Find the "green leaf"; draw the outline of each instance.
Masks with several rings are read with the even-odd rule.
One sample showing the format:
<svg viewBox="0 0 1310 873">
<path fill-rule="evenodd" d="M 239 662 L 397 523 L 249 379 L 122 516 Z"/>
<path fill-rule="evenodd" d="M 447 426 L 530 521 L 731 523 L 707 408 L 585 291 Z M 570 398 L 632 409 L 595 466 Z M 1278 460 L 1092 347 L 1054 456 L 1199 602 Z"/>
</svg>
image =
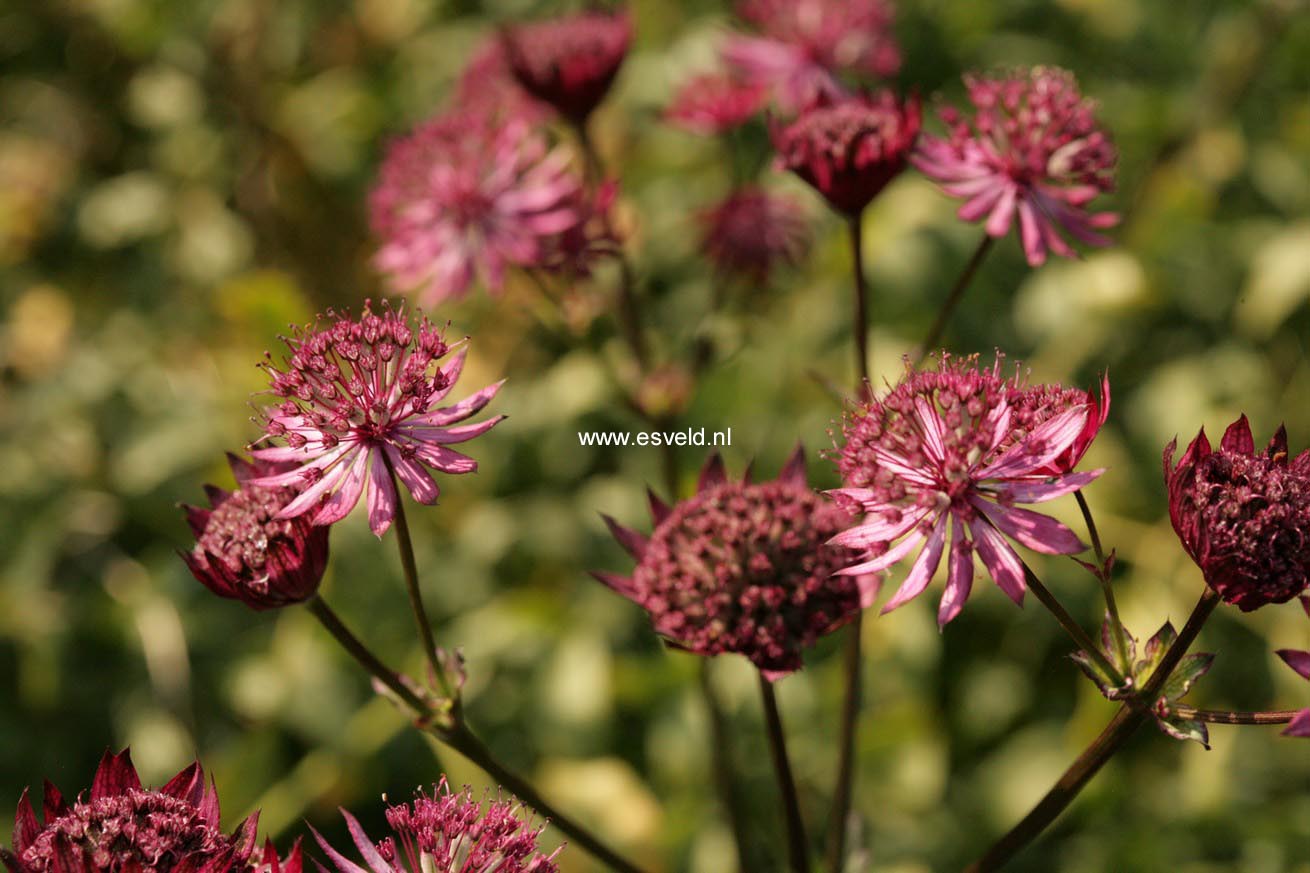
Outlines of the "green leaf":
<svg viewBox="0 0 1310 873">
<path fill-rule="evenodd" d="M 1182 659 L 1165 684 L 1161 693 L 1166 700 L 1173 702 L 1183 697 L 1188 692 L 1195 681 L 1209 671 L 1215 657 L 1213 653 L 1194 653 L 1186 656 Z"/>
<path fill-rule="evenodd" d="M 1200 721 L 1179 718 L 1175 716 L 1170 716 L 1165 718 L 1157 718 L 1157 724 L 1164 733 L 1176 739 L 1184 741 L 1190 740 L 1198 742 L 1209 751 L 1208 730 L 1206 724 Z"/>
</svg>

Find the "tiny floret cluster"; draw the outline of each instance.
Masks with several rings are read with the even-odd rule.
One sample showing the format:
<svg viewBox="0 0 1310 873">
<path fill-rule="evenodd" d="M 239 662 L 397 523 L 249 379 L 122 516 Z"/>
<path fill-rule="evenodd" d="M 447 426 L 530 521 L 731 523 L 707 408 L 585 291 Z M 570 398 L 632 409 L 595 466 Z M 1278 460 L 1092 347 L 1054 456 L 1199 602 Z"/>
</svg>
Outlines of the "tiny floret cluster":
<svg viewBox="0 0 1310 873">
<path fill-rule="evenodd" d="M 775 125 L 771 133 L 779 167 L 793 171 L 822 194 L 834 209 L 848 216 L 858 215 L 889 182 L 904 170 L 920 131 L 921 117 L 918 99 L 901 102 L 892 92 L 885 90 L 873 95 L 854 96 L 813 104 L 788 125 Z"/>
<path fill-rule="evenodd" d="M 721 457 L 713 455 L 701 473 L 697 494 L 671 508 L 651 495 L 655 529 L 649 538 L 606 518 L 619 543 L 638 561 L 630 577 L 598 572 L 596 578 L 649 612 L 655 631 L 674 647 L 707 656 L 733 652 L 745 656 L 772 680 L 802 667 L 801 653 L 818 638 L 849 621 L 876 597 L 875 578 L 832 575 L 855 559 L 855 551 L 827 544 L 834 534 L 851 524 L 851 517 L 813 492 L 806 483 L 804 454 L 798 449 L 777 480 L 761 483 L 727 481 Z"/>
<path fill-rule="evenodd" d="M 841 77 L 847 73 L 860 77 L 889 77 L 899 69 L 901 57 L 892 29 L 894 10 L 889 0 L 742 0 L 737 5 L 738 14 L 759 31 L 758 35 L 736 34 L 726 42 L 722 53 L 727 64 L 746 80 L 769 87 L 779 105 L 786 110 L 797 110 L 821 98 L 834 98 L 846 93 Z"/>
<path fill-rule="evenodd" d="M 1083 488 L 1104 471 L 1072 472 L 1104 420 L 1109 400 L 1108 387 L 1095 402 L 1089 394 L 1053 386 L 1028 386 L 1020 376 L 1004 377 L 999 356 L 991 367 L 980 367 L 977 357 L 954 359 L 942 354 L 936 371 L 909 371 L 898 385 L 860 405 L 845 421 L 836 458 L 845 487 L 830 493 L 863 519 L 833 539 L 833 543 L 867 552 L 868 557 L 840 571 L 844 573 L 881 573 L 921 547 L 904 582 L 882 609 L 889 612 L 919 595 L 931 581 L 945 555 L 948 581 L 939 605 L 938 622 L 943 626 L 959 614 L 972 588 L 975 551 L 995 583 L 1018 604 L 1027 590 L 1024 564 L 1008 540 L 1045 554 L 1073 554 L 1086 548 L 1068 528 L 1057 520 L 1017 505 L 1041 503 Z"/>
<path fill-rule="evenodd" d="M 251 484 L 250 480 L 287 471 L 291 465 L 257 462 L 253 464 L 232 454 L 228 459 L 239 487 L 231 493 L 213 486 L 205 487 L 212 507 L 207 509 L 185 505 L 186 518 L 197 540 L 191 552 L 182 555 L 195 578 L 219 596 L 238 600 L 255 609 L 270 609 L 304 601 L 315 594 L 327 565 L 329 528 L 313 525 L 308 514 L 286 519 L 279 513 L 300 494 L 295 487 L 268 487 Z"/>
<path fill-rule="evenodd" d="M 534 828 L 524 820 L 524 810 L 518 803 L 499 800 L 481 803 L 474 799 L 470 788 L 452 793 L 444 776 L 431 794 L 419 792 L 412 802 L 389 806 L 385 816 L 392 834 L 374 843 L 354 816 L 343 810 L 351 836 L 364 864 L 356 864 L 332 847 L 316 830 L 313 834 L 337 873 L 557 873 L 556 852 L 546 856 L 536 850 L 541 828 Z"/>
<path fill-rule="evenodd" d="M 68 803 L 56 787 L 46 782 L 44 797 L 44 823 L 38 820 L 26 791 L 19 800 L 12 852 L 0 849 L 0 857 L 12 873 L 138 873 L 144 871 L 203 873 L 251 872 L 263 864 L 267 870 L 300 873 L 301 861 L 298 846 L 283 863 L 269 846 L 261 859 L 254 852 L 257 815 L 249 818 L 230 836 L 221 830 L 218 797 L 198 763 L 188 766 L 160 789 L 143 789 L 127 749 L 117 754 L 105 752 L 89 792 Z"/>
<path fill-rule="evenodd" d="M 1110 244 L 1099 231 L 1117 223 L 1118 215 L 1108 212 L 1091 213 L 1087 207 L 1098 195 L 1114 189 L 1117 151 L 1095 117 L 1095 103 L 1082 97 L 1072 73 L 1057 68 L 1039 67 L 995 77 L 965 76 L 965 83 L 975 114 L 969 119 L 952 106 L 940 113 L 948 129 L 947 137 L 925 136 L 918 148 L 914 164 L 950 195 L 965 200 L 957 214 L 965 221 L 985 221 L 986 232 L 995 238 L 1006 235 L 1017 218 L 1021 241 L 1030 266 L 1043 264 L 1049 251 L 1068 258 L 1076 255 L 1061 233 L 1094 247 Z"/>
<path fill-rule="evenodd" d="M 1174 465 L 1174 440 L 1166 447 L 1163 458 L 1171 521 L 1184 547 L 1202 571 L 1206 582 L 1225 601 L 1247 612 L 1268 604 L 1286 602 L 1306 591 L 1310 580 L 1310 449 L 1289 460 L 1286 430 L 1280 426 L 1264 451 L 1257 453 L 1248 421 L 1244 415 L 1228 427 L 1216 451 L 1202 430 Z"/>
<path fill-rule="evenodd" d="M 285 340 L 290 352 L 280 363 L 267 355 L 263 367 L 270 377 L 269 393 L 280 401 L 264 411 L 264 440 L 282 444 L 254 450 L 257 460 L 292 465 L 289 470 L 248 480 L 251 484 L 268 487 L 293 486 L 304 490 L 277 514 L 284 519 L 311 512 L 314 524 L 325 525 L 342 520 L 366 493 L 371 528 L 379 537 L 389 527 L 396 511 L 398 478 L 416 501 L 435 504 L 439 489 L 427 469 L 453 474 L 475 472 L 476 461 L 448 447 L 482 435 L 505 418 L 499 415 L 474 424 L 457 425 L 486 407 L 504 382 L 495 383 L 449 406 L 437 406 L 452 390 L 464 366 L 468 347 L 461 348 L 448 363 L 440 363 L 452 350 L 441 330 L 425 319 L 412 320 L 403 309 L 386 305 L 376 314 L 367 301 L 358 318 L 332 311 Z"/>
<path fill-rule="evenodd" d="M 514 76 L 526 92 L 551 106 L 565 118 L 575 124 L 582 124 L 607 94 L 626 55 L 632 36 L 631 22 L 626 12 L 612 14 L 596 11 L 589 11 L 574 15 L 506 28 L 501 32 L 505 53 Z"/>
</svg>

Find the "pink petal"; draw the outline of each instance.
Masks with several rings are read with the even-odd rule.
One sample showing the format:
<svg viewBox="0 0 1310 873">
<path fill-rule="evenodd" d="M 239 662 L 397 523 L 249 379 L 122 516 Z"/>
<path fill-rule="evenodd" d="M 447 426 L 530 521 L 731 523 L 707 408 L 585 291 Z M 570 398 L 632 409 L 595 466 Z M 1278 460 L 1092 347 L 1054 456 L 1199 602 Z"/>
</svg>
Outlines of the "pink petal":
<svg viewBox="0 0 1310 873">
<path fill-rule="evenodd" d="M 779 482 L 796 487 L 804 488 L 808 487 L 807 471 L 805 453 L 803 446 L 798 444 L 796 448 L 783 467 L 778 477 Z"/>
<path fill-rule="evenodd" d="M 1065 411 L 1044 422 L 1025 438 L 1007 451 L 999 458 L 975 473 L 975 478 L 979 480 L 1008 478 L 1021 475 L 1042 467 L 1069 448 L 1082 432 L 1088 415 L 1088 406 L 1082 405 Z"/>
<path fill-rule="evenodd" d="M 372 457 L 369 469 L 369 479 L 366 492 L 370 527 L 375 536 L 381 538 L 391 524 L 395 516 L 397 495 L 392 479 L 381 456 Z"/>
<path fill-rule="evenodd" d="M 838 534 L 829 540 L 829 544 L 858 549 L 865 549 L 875 545 L 892 541 L 908 531 L 921 521 L 933 510 L 929 507 L 915 507 L 900 513 L 900 519 L 894 522 L 887 520 L 884 513 L 874 512 L 865 518 L 873 517 L 874 521 L 867 521 Z"/>
<path fill-rule="evenodd" d="M 484 408 L 496 395 L 506 380 L 503 379 L 450 406 L 436 409 L 422 415 L 414 416 L 411 421 L 421 425 L 444 426 L 467 418 Z"/>
<path fill-rule="evenodd" d="M 1298 712 L 1284 731 L 1283 730 L 1281 735 L 1295 737 L 1306 737 L 1310 736 L 1310 708 Z"/>
<path fill-rule="evenodd" d="M 728 481 L 723 459 L 720 453 L 715 451 L 707 460 L 700 473 L 697 488 L 698 493 L 723 484 Z"/>
<path fill-rule="evenodd" d="M 377 849 L 356 818 L 344 809 L 341 811 L 353 840 L 362 857 L 369 866 L 372 873 L 390 873 L 394 870 Z"/>
<path fill-rule="evenodd" d="M 1016 604 L 1021 605 L 1026 591 L 1026 586 L 1022 563 L 1011 547 L 996 529 L 983 519 L 975 519 L 970 526 L 974 542 L 981 560 L 995 582 Z"/>
<path fill-rule="evenodd" d="M 354 863 L 334 849 L 313 826 L 309 825 L 310 830 L 320 847 L 329 858 L 340 873 L 370 873 L 370 871 Z"/>
<path fill-rule="evenodd" d="M 954 518 L 952 526 L 952 541 L 948 569 L 948 578 L 945 590 L 939 604 L 938 617 L 939 630 L 959 614 L 971 591 L 974 571 L 972 546 L 964 536 L 964 523 L 958 518 Z"/>
<path fill-rule="evenodd" d="M 131 759 L 129 750 L 125 749 L 117 755 L 111 753 L 107 750 L 103 755 L 93 780 L 89 796 L 92 801 L 121 795 L 131 791 L 141 789 L 141 784 Z"/>
<path fill-rule="evenodd" d="M 435 427 L 411 424 L 407 422 L 398 426 L 396 430 L 418 441 L 440 444 L 455 444 L 470 440 L 488 431 L 508 417 L 503 413 L 485 421 L 456 427 Z"/>
<path fill-rule="evenodd" d="M 882 555 L 865 562 L 850 566 L 839 571 L 835 575 L 856 575 L 881 571 L 895 564 L 904 557 L 926 538 L 921 529 L 917 529 Z"/>
<path fill-rule="evenodd" d="M 991 213 L 985 226 L 986 233 L 993 237 L 1002 237 L 1009 231 L 1015 211 L 1016 190 L 1013 185 L 1007 185 L 999 201 Z"/>
<path fill-rule="evenodd" d="M 403 453 L 388 446 L 384 448 L 397 476 L 415 500 L 420 504 L 431 505 L 436 504 L 439 494 L 439 489 L 428 472 L 412 458 L 406 458 Z"/>
<path fill-rule="evenodd" d="M 999 493 L 1005 499 L 1012 502 L 1033 504 L 1044 502 L 1078 491 L 1107 471 L 1103 468 L 1097 470 L 1074 473 L 1030 481 L 1019 479 L 1006 480 Z"/>
<path fill-rule="evenodd" d="M 929 535 L 909 574 L 892 598 L 882 607 L 881 614 L 885 614 L 897 608 L 920 594 L 930 582 L 939 565 L 943 551 L 948 514 L 943 513 Z"/>
<path fill-rule="evenodd" d="M 1022 245 L 1030 267 L 1040 267 L 1046 261 L 1046 250 L 1038 219 L 1031 203 L 1027 199 L 1018 201 L 1018 212 L 1020 220 L 1020 233 Z"/>
<path fill-rule="evenodd" d="M 360 450 L 344 469 L 332 474 L 332 478 L 338 485 L 315 516 L 314 525 L 329 525 L 344 519 L 357 504 L 362 493 L 367 473 L 369 453 Z M 319 484 L 328 480 L 327 476 Z"/>
<path fill-rule="evenodd" d="M 1221 451 L 1249 456 L 1254 455 L 1255 449 L 1254 442 L 1247 416 L 1243 414 L 1227 428 L 1221 440 L 1220 447 Z"/>
<path fill-rule="evenodd" d="M 1018 507 L 1004 507 L 974 496 L 969 502 L 1000 530 L 1021 544 L 1040 553 L 1056 555 L 1074 554 L 1083 551 L 1087 548 L 1068 527 L 1048 516 Z"/>
</svg>

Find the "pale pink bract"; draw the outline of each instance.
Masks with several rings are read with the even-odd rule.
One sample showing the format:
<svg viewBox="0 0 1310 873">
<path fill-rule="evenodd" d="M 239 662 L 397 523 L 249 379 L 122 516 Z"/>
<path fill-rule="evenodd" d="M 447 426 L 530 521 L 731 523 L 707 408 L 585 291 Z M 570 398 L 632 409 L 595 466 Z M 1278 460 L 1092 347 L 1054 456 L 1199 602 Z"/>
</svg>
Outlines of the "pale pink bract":
<svg viewBox="0 0 1310 873">
<path fill-rule="evenodd" d="M 838 76 L 847 72 L 866 77 L 886 78 L 896 73 L 902 60 L 892 29 L 895 8 L 886 0 L 742 0 L 737 7 L 740 16 L 759 30 L 759 35 L 734 34 L 721 50 L 725 62 L 745 80 L 771 89 L 778 104 L 787 111 L 799 110 L 818 98 L 835 98 L 847 93 Z"/>
<path fill-rule="evenodd" d="M 991 578 L 1014 601 L 1021 604 L 1026 588 L 1024 565 L 1008 539 L 1044 554 L 1074 554 L 1086 548 L 1070 530 L 1053 518 L 1015 505 L 1042 503 L 1081 489 L 1104 471 L 1053 473 L 1052 466 L 1088 437 L 1089 404 L 1068 405 L 1049 416 L 1044 408 L 1026 409 L 1021 397 L 1028 388 L 1018 377 L 1002 377 L 1000 357 L 991 368 L 980 367 L 976 357 L 956 360 L 943 355 L 936 371 L 910 371 L 897 386 L 861 405 L 845 422 L 837 460 L 845 487 L 831 492 L 840 504 L 864 515 L 860 523 L 833 538 L 832 543 L 870 552 L 870 557 L 840 571 L 846 574 L 883 572 L 922 546 L 903 584 L 883 608 L 884 614 L 918 596 L 929 584 L 945 555 L 948 563 L 947 584 L 939 605 L 938 622 L 943 626 L 958 615 L 973 586 L 975 549 Z"/>
<path fill-rule="evenodd" d="M 417 502 L 436 503 L 439 489 L 426 468 L 452 474 L 475 472 L 477 461 L 447 447 L 482 435 L 506 417 L 500 415 L 472 424 L 453 426 L 484 409 L 504 383 L 499 381 L 447 407 L 436 406 L 453 388 L 465 364 L 466 346 L 443 366 L 438 362 L 454 349 L 426 318 L 412 323 L 403 310 L 386 306 L 375 315 L 367 301 L 358 319 L 332 312 L 285 340 L 292 354 L 279 364 L 270 355 L 262 365 L 271 379 L 269 392 L 282 401 L 265 411 L 263 439 L 285 443 L 252 452 L 261 461 L 297 464 L 292 470 L 249 480 L 250 485 L 304 487 L 297 498 L 282 509 L 278 516 L 289 519 L 312 511 L 315 525 L 340 522 L 366 493 L 370 527 L 379 538 L 394 520 L 398 495 L 393 481 L 398 478 Z"/>
<path fill-rule="evenodd" d="M 395 293 L 415 293 L 424 306 L 463 296 L 476 276 L 494 293 L 501 288 L 508 267 L 544 267 L 555 241 L 584 222 L 583 184 L 564 148 L 549 149 L 543 134 L 520 116 L 496 121 L 485 114 L 454 111 L 427 121 L 389 147 L 370 198 L 370 224 L 381 245 L 374 262 Z"/>
<path fill-rule="evenodd" d="M 678 90 L 664 114 L 665 119 L 672 124 L 693 133 L 706 136 L 722 134 L 736 129 L 760 112 L 767 98 L 767 90 L 763 85 L 743 81 L 737 76 L 715 73 L 696 75 L 684 83 Z"/>
<path fill-rule="evenodd" d="M 1090 212 L 1087 207 L 1098 195 L 1113 190 L 1117 153 L 1109 137 L 1096 119 L 1094 102 L 1082 97 L 1072 73 L 1056 68 L 1038 67 L 994 77 L 967 75 L 964 80 L 976 115 L 967 121 L 956 108 L 947 107 L 940 113 L 949 130 L 947 137 L 923 136 L 912 160 L 916 167 L 938 183 L 948 195 L 965 200 L 957 213 L 963 221 L 984 221 L 987 235 L 1005 237 L 1017 218 L 1023 250 L 1031 267 L 1043 264 L 1049 251 L 1068 258 L 1076 255 L 1061 233 L 1091 246 L 1107 246 L 1111 241 L 1097 231 L 1116 225 L 1119 216 L 1110 212 Z"/>
</svg>

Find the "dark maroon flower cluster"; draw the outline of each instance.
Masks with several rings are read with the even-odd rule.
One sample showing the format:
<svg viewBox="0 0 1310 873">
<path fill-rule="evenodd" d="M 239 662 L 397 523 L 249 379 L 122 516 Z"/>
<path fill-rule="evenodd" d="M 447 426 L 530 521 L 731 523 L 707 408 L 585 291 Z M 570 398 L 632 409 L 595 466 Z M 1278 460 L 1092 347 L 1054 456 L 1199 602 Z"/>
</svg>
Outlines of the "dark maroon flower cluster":
<svg viewBox="0 0 1310 873">
<path fill-rule="evenodd" d="M 286 472 L 295 465 L 247 461 L 229 453 L 228 459 L 239 487 L 231 493 L 211 485 L 206 487 L 211 507 L 207 509 L 184 505 L 188 523 L 197 541 L 191 552 L 181 555 L 195 578 L 219 596 L 238 600 L 257 610 L 275 608 L 303 601 L 314 595 L 325 571 L 328 557 L 329 527 L 313 525 L 308 514 L 290 518 L 280 518 L 280 512 L 300 494 L 294 486 L 270 487 L 251 484 L 250 479 Z"/>
<path fill-rule="evenodd" d="M 340 854 L 315 830 L 315 838 L 339 873 L 559 873 L 554 859 L 559 850 L 549 856 L 538 853 L 536 844 L 542 828 L 532 828 L 522 819 L 523 809 L 517 802 L 498 800 L 483 804 L 475 800 L 469 787 L 455 794 L 443 777 L 431 795 L 419 791 L 412 803 L 389 806 L 385 815 L 393 834 L 374 844 L 352 814 L 342 811 L 355 845 L 365 863 L 364 868 Z"/>
<path fill-rule="evenodd" d="M 700 655 L 743 654 L 771 680 L 801 668 L 801 653 L 819 637 L 848 622 L 876 596 L 876 579 L 832 575 L 858 557 L 855 551 L 826 544 L 830 538 L 853 523 L 852 517 L 809 490 L 803 453 L 799 448 L 776 480 L 757 484 L 728 482 L 720 456 L 713 455 L 701 473 L 697 495 L 670 508 L 652 495 L 651 506 L 656 526 L 649 539 L 606 518 L 619 543 L 639 561 L 630 578 L 597 572 L 600 581 L 644 608 L 652 618 L 654 629 L 674 646 Z"/>
<path fill-rule="evenodd" d="M 858 215 L 906 166 L 920 130 L 921 110 L 917 98 L 901 101 L 890 91 L 883 90 L 875 95 L 854 96 L 831 102 L 814 104 L 785 126 L 774 125 L 772 136 L 780 167 L 791 170 L 820 192 L 837 211 L 849 216 Z"/>
<path fill-rule="evenodd" d="M 606 95 L 626 55 L 632 36 L 631 23 L 626 13 L 585 12 L 576 15 L 504 28 L 502 38 L 506 57 L 513 75 L 528 93 L 555 108 L 562 116 L 575 124 L 582 124 Z"/>
<path fill-rule="evenodd" d="M 778 265 L 794 266 L 806 255 L 811 243 L 810 227 L 805 211 L 793 198 L 768 192 L 753 185 L 734 190 L 728 197 L 700 215 L 703 231 L 701 250 L 707 259 L 723 274 L 738 276 L 757 282 L 764 282 Z"/>
<path fill-rule="evenodd" d="M 1287 602 L 1310 586 L 1310 449 L 1289 460 L 1286 430 L 1280 426 L 1263 453 L 1257 453 L 1245 414 L 1228 427 L 1216 452 L 1202 430 L 1174 465 L 1175 440 L 1164 451 L 1163 461 L 1172 523 L 1184 547 L 1203 572 L 1206 582 L 1223 600 L 1247 612 L 1268 604 Z"/>
<path fill-rule="evenodd" d="M 126 749 L 117 755 L 106 752 L 96 773 L 89 794 L 69 804 L 52 784 L 46 782 L 44 796 L 44 824 L 38 821 L 26 791 L 19 801 L 12 854 L 0 848 L 0 857 L 13 873 L 216 873 L 258 870 L 269 873 L 301 873 L 299 844 L 283 862 L 269 845 L 261 857 L 254 854 L 257 814 L 244 821 L 231 836 L 221 830 L 218 798 L 212 786 L 207 786 L 199 762 L 184 769 L 160 789 L 144 790 Z"/>
</svg>

